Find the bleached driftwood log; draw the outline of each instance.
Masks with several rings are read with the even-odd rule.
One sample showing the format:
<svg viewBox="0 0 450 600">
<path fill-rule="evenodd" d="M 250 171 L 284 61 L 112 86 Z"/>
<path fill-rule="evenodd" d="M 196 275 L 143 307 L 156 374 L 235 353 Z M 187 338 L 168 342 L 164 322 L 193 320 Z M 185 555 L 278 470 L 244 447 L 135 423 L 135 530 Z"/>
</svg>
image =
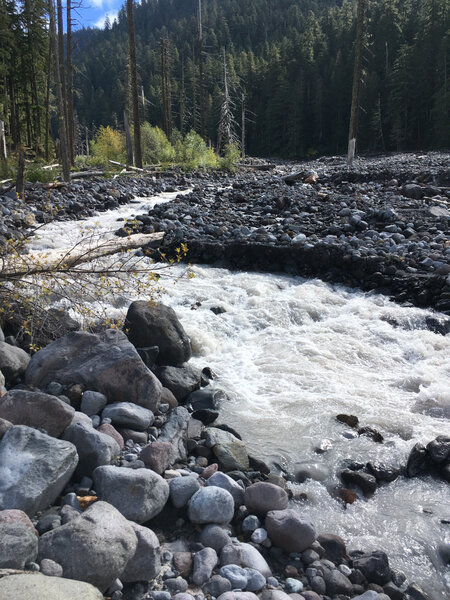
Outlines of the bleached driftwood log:
<svg viewBox="0 0 450 600">
<path fill-rule="evenodd" d="M 67 272 L 72 270 L 80 264 L 87 263 L 96 259 L 108 256 L 132 249 L 137 249 L 156 241 L 160 241 L 164 236 L 163 232 L 148 234 L 136 234 L 123 238 L 116 238 L 97 244 L 80 244 L 68 249 L 56 250 L 45 252 L 36 252 L 24 255 L 18 254 L 13 256 L 0 258 L 0 280 L 7 280 L 21 278 L 28 275 L 43 274 L 53 272 Z"/>
</svg>

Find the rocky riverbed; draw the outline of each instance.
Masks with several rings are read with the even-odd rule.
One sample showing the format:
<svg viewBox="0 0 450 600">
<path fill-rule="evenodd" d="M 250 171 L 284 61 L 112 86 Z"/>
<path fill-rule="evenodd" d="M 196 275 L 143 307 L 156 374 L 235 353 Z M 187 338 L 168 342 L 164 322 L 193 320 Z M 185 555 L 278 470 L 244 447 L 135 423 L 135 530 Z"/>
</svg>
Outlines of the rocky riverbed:
<svg viewBox="0 0 450 600">
<path fill-rule="evenodd" d="M 14 323 L 5 323 L 6 341 L 0 331 L 0 369 L 3 379 L 0 403 L 0 595 L 10 598 L 91 598 L 177 600 L 216 598 L 223 600 L 339 600 L 435 599 L 392 567 L 383 549 L 348 551 L 345 541 L 333 532 L 317 534 L 319 527 L 301 514 L 307 500 L 297 473 L 281 473 L 250 454 L 238 431 L 220 420 L 220 403 L 226 402 L 226 390 L 217 389 L 211 369 L 192 367 L 190 342 L 174 313 L 165 306 L 136 303 L 129 308 L 126 333 L 114 330 L 83 334 L 71 320 L 56 315 L 59 338 L 32 356 L 18 345 Z M 232 176 L 224 173 L 186 175 L 175 171 L 154 177 L 87 181 L 56 191 L 34 186 L 23 203 L 12 191 L 2 197 L 3 218 L 0 231 L 4 240 L 20 236 L 33 221 L 79 219 L 158 192 L 193 191 L 120 224 L 119 233 L 164 231 L 166 254 L 186 241 L 190 259 L 249 269 L 286 271 L 316 276 L 390 294 L 398 301 L 439 309 L 426 325 L 444 335 L 448 332 L 449 265 L 448 226 L 448 155 L 434 153 L 358 161 L 350 171 L 339 157 L 302 165 L 259 163 Z M 449 481 L 450 438 L 444 434 L 424 445 L 416 445 L 401 470 L 381 464 L 347 461 L 340 474 L 341 486 L 334 492 L 343 504 L 361 501 L 396 479 L 427 475 Z M 376 428 L 361 428 L 353 415 L 335 415 L 354 436 L 369 436 L 375 444 L 383 440 Z M 440 561 L 449 563 L 448 545 L 441 544 Z M 289 185 L 282 178 L 299 170 L 302 174 Z"/>
<path fill-rule="evenodd" d="M 30 357 L 24 350 L 0 340 L 0 364 L 8 391 L 0 399 L 0 595 L 10 599 L 63 598 L 181 600 L 216 598 L 223 600 L 340 600 L 426 600 L 429 596 L 401 573 L 390 568 L 388 556 L 382 551 L 348 551 L 344 540 L 332 532 L 318 535 L 315 526 L 290 502 L 294 498 L 286 477 L 275 474 L 264 461 L 250 455 L 238 432 L 220 421 L 219 406 L 227 394 L 215 386 L 210 369 L 190 366 L 191 344 L 173 310 L 163 305 L 137 301 L 129 307 L 124 331 L 106 330 L 97 334 L 73 332 L 61 337 Z M 392 472 L 381 465 L 350 465 L 342 474 L 342 496 L 347 502 L 356 500 L 355 486 L 367 494 L 399 476 L 416 476 L 430 471 L 448 479 L 450 439 L 442 436 L 425 447 L 414 447 L 404 472 Z M 355 427 L 354 418 L 340 414 L 339 419 Z"/>
</svg>

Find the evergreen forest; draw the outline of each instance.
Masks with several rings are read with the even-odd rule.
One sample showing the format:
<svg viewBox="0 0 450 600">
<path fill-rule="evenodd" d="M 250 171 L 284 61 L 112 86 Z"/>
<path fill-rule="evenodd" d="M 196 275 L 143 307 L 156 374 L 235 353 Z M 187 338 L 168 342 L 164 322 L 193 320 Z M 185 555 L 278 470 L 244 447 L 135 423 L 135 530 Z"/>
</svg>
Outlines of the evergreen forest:
<svg viewBox="0 0 450 600">
<path fill-rule="evenodd" d="M 297 158 L 345 152 L 347 147 L 356 33 L 357 0 L 201 0 L 143 0 L 135 6 L 138 82 L 142 119 L 162 128 L 170 138 L 194 129 L 214 146 L 218 146 L 225 92 L 233 139 L 244 141 L 246 153 L 255 156 Z M 444 148 L 450 145 L 448 54 L 450 31 L 448 0 L 368 0 L 366 9 L 362 66 L 362 80 L 358 132 L 358 152 Z M 51 120 L 53 95 L 47 21 L 47 2 L 40 0 L 0 0 L 0 108 L 11 146 L 21 143 L 43 148 L 46 131 L 57 137 L 57 122 Z M 124 110 L 130 114 L 130 85 L 126 7 L 121 9 L 115 22 L 106 22 L 104 29 L 79 29 L 63 39 L 73 50 L 73 99 L 78 146 L 101 125 L 123 129 Z"/>
</svg>

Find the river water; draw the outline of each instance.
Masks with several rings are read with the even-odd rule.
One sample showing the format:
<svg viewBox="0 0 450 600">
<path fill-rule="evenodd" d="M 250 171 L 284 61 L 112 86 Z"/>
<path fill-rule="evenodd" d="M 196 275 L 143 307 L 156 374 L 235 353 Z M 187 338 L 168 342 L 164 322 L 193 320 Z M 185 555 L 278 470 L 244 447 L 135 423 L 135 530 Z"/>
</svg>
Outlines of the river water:
<svg viewBox="0 0 450 600">
<path fill-rule="evenodd" d="M 391 566 L 404 572 L 410 581 L 416 580 L 435 600 L 446 599 L 450 593 L 450 573 L 440 557 L 439 547 L 450 542 L 450 514 L 449 485 L 431 478 L 400 479 L 379 488 L 371 499 L 360 499 L 345 508 L 332 494 L 345 458 L 362 462 L 378 460 L 396 466 L 402 465 L 415 442 L 427 443 L 439 434 L 450 435 L 450 339 L 426 330 L 424 323 L 429 311 L 400 307 L 382 296 L 366 294 L 314 280 L 276 274 L 248 273 L 195 265 L 193 279 L 164 279 L 163 301 L 174 308 L 192 341 L 195 366 L 211 366 L 217 377 L 214 385 L 226 391 L 230 399 L 222 404 L 220 420 L 238 429 L 252 454 L 290 472 L 301 470 L 309 475 L 304 483 L 293 485 L 297 492 L 305 492 L 308 500 L 295 505 L 314 522 L 319 531 L 341 534 L 350 549 L 383 550 L 389 555 Z M 82 232 L 95 227 L 104 237 L 121 225 L 116 220 L 139 214 L 155 202 L 168 201 L 176 194 L 164 194 L 152 199 L 144 199 L 80 223 L 63 222 L 47 225 L 33 244 L 35 249 L 60 248 L 75 242 Z M 358 416 L 361 425 L 370 425 L 382 433 L 386 441 L 379 445 L 366 436 L 351 438 L 351 429 L 334 419 L 339 412 Z M 176 264 L 172 271 L 179 276 L 185 267 Z M 218 306 L 225 311 L 219 315 L 210 310 Z M 131 297 L 122 303 L 125 307 L 135 298 Z M 121 310 L 109 308 L 113 316 Z M 319 444 L 325 452 L 316 453 Z"/>
</svg>

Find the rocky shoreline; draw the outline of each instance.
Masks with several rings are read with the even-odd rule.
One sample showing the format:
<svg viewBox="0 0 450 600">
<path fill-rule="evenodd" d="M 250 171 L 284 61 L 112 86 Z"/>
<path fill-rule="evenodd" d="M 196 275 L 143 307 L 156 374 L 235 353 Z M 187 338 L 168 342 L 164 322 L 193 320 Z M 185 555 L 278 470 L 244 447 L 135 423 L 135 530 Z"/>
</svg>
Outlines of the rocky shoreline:
<svg viewBox="0 0 450 600">
<path fill-rule="evenodd" d="M 343 539 L 331 533 L 317 535 L 316 527 L 289 503 L 293 495 L 285 478 L 272 472 L 266 463 L 250 455 L 238 433 L 218 420 L 225 393 L 215 387 L 211 371 L 190 366 L 191 344 L 173 310 L 162 305 L 137 301 L 130 306 L 124 331 L 106 330 L 99 333 L 71 332 L 29 357 L 25 351 L 0 340 L 0 360 L 8 391 L 0 397 L 0 595 L 12 599 L 44 598 L 134 600 L 200 600 L 205 597 L 226 600 L 389 600 L 427 600 L 426 592 L 391 568 L 385 552 L 348 551 Z M 450 439 L 441 436 L 425 449 L 415 447 L 408 463 L 408 476 L 424 473 L 435 458 L 440 469 L 449 469 Z M 362 466 L 349 465 L 348 473 L 355 473 L 356 479 L 343 478 L 347 485 L 360 487 L 372 477 L 380 485 L 389 480 L 381 470 L 367 474 Z M 352 421 L 341 414 L 340 421 Z"/>
<path fill-rule="evenodd" d="M 225 600 L 433 600 L 421 588 L 391 568 L 385 552 L 348 551 L 344 540 L 332 533 L 318 535 L 315 525 L 302 517 L 300 506 L 293 510 L 292 475 L 280 476 L 258 458 L 250 456 L 238 432 L 220 421 L 220 405 L 227 393 L 216 388 L 212 371 L 190 366 L 191 344 L 172 309 L 136 302 L 129 309 L 125 331 L 79 332 L 72 320 L 58 317 L 58 338 L 31 357 L 19 344 L 13 323 L 5 323 L 0 338 L 0 595 L 13 599 L 44 598 L 134 600 L 199 600 L 206 598 Z M 305 165 L 257 163 L 233 176 L 223 173 L 185 175 L 176 171 L 150 177 L 72 183 L 68 189 L 49 191 L 38 185 L 32 186 L 24 203 L 12 191 L 2 196 L 1 240 L 18 239 L 31 224 L 87 217 L 149 195 L 191 188 L 191 192 L 121 225 L 118 233 L 166 231 L 162 252 L 169 254 L 183 242 L 188 246 L 187 260 L 218 264 L 246 270 L 285 271 L 382 292 L 400 302 L 432 307 L 441 312 L 426 325 L 444 335 L 450 331 L 450 316 L 449 175 L 444 166 L 449 155 L 433 153 L 423 156 L 389 157 L 358 162 L 352 171 L 339 158 L 314 161 Z M 341 474 L 340 498 L 347 504 L 402 476 L 430 474 L 450 481 L 450 438 L 442 435 L 425 446 L 415 445 L 402 474 L 385 465 L 349 463 Z M 282 178 L 300 168 L 303 174 L 289 185 Z M 337 417 L 350 427 L 357 427 L 351 414 Z M 378 431 L 358 431 L 358 435 L 377 437 Z"/>
</svg>

